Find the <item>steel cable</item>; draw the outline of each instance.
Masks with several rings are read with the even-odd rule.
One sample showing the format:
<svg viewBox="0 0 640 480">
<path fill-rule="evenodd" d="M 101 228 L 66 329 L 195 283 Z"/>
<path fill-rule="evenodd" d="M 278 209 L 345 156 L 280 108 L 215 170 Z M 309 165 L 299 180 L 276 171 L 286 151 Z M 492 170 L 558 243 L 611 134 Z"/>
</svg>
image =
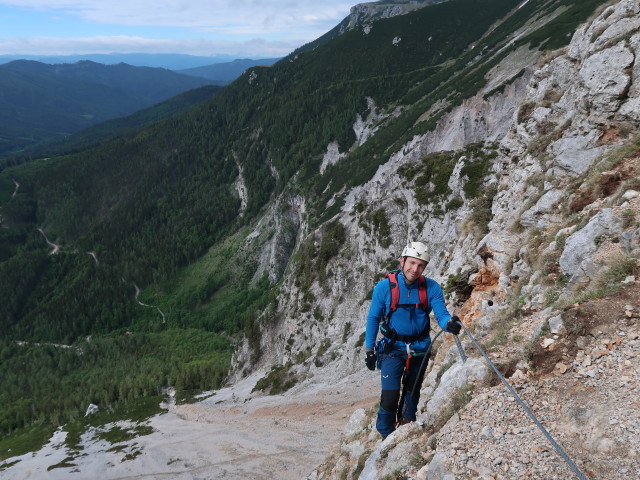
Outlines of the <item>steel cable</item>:
<svg viewBox="0 0 640 480">
<path fill-rule="evenodd" d="M 502 382 L 520 405 L 534 422 L 539 429 L 551 444 L 557 452 L 571 468 L 579 479 L 583 480 L 587 480 L 574 463 L 555 440 L 551 436 L 542 424 L 536 417 L 522 400 L 517 393 L 500 372 L 495 365 L 483 350 L 462 322 L 458 322 L 462 327 L 470 339 L 473 344 L 483 356 Z"/>
</svg>

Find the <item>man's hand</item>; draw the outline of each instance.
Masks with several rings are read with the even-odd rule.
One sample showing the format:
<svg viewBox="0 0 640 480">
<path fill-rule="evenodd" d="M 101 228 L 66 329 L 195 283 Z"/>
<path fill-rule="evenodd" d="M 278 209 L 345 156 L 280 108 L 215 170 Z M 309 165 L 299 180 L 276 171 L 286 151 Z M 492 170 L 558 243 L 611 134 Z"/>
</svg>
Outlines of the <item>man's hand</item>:
<svg viewBox="0 0 640 480">
<path fill-rule="evenodd" d="M 445 332 L 446 331 L 453 334 L 453 335 L 457 335 L 460 333 L 461 327 L 459 323 L 457 322 L 461 322 L 457 316 L 452 316 L 449 320 L 445 328 Z"/>
<path fill-rule="evenodd" d="M 368 369 L 372 371 L 376 370 L 376 353 L 373 351 L 368 351 L 366 354 L 365 362 Z"/>
</svg>

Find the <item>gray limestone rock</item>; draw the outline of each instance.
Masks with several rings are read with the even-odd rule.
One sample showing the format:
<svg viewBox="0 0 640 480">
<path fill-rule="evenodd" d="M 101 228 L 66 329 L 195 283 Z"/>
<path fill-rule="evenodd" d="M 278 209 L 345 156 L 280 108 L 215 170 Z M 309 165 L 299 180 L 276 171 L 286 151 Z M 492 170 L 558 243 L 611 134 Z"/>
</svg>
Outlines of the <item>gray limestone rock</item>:
<svg viewBox="0 0 640 480">
<path fill-rule="evenodd" d="M 87 409 L 85 415 L 85 417 L 96 413 L 99 411 L 99 407 L 98 406 L 94 404 L 90 404 Z"/>
<path fill-rule="evenodd" d="M 440 383 L 427 403 L 425 409 L 427 410 L 417 419 L 432 426 L 438 418 L 442 416 L 451 403 L 452 397 L 468 384 L 472 383 L 477 380 L 481 380 L 486 376 L 488 369 L 482 360 L 477 358 L 468 358 L 467 362 L 463 363 L 461 361 L 456 363 L 443 374 Z"/>
<path fill-rule="evenodd" d="M 597 111 L 600 116 L 617 110 L 624 93 L 629 89 L 631 82 L 630 72 L 627 70 L 634 64 L 634 54 L 621 42 L 614 46 L 595 53 L 585 59 L 579 74 L 587 90 L 587 95 L 589 99 L 589 107 Z"/>
<path fill-rule="evenodd" d="M 359 476 L 359 480 L 376 480 L 378 477 L 378 469 L 377 462 L 380 455 L 379 449 L 376 449 L 369 457 L 366 461 L 363 469 Z"/>
<path fill-rule="evenodd" d="M 561 315 L 557 315 L 557 316 L 552 317 L 548 320 L 550 331 L 551 333 L 556 334 L 560 333 L 565 329 L 563 321 Z"/>
<path fill-rule="evenodd" d="M 443 453 L 437 453 L 433 458 L 430 463 L 428 468 L 426 477 L 430 480 L 455 480 L 455 475 L 449 472 L 446 465 L 446 455 Z"/>
<path fill-rule="evenodd" d="M 561 272 L 576 278 L 585 275 L 591 277 L 595 272 L 593 256 L 597 248 L 596 242 L 599 237 L 605 234 L 612 233 L 616 233 L 620 228 L 619 220 L 615 218 L 611 209 L 603 209 L 594 216 L 585 227 L 569 236 L 566 241 L 564 250 L 559 260 Z"/>
<path fill-rule="evenodd" d="M 556 165 L 571 174 L 579 174 L 584 173 L 601 154 L 605 151 L 605 147 L 594 147 L 599 137 L 599 132 L 592 130 L 584 132 L 578 131 L 571 131 L 565 136 L 550 145 L 549 150 L 555 160 Z"/>
<path fill-rule="evenodd" d="M 360 408 L 355 411 L 351 416 L 347 424 L 344 429 L 344 434 L 347 438 L 361 431 L 365 427 L 368 420 L 364 409 Z"/>
<path fill-rule="evenodd" d="M 558 203 L 565 194 L 563 190 L 557 189 L 553 189 L 543 194 L 536 204 L 521 215 L 520 220 L 521 225 L 528 227 L 544 228 L 550 222 L 552 213 L 557 213 L 557 208 L 555 208 Z"/>
</svg>

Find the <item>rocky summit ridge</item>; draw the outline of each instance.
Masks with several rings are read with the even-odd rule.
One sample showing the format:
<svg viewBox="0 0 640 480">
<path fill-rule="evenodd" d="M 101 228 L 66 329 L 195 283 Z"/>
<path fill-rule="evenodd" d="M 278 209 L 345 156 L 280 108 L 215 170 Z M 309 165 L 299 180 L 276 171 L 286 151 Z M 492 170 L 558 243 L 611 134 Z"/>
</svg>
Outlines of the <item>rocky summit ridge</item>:
<svg viewBox="0 0 640 480">
<path fill-rule="evenodd" d="M 420 0 L 414 1 L 396 0 L 390 1 L 360 3 L 351 7 L 349 16 L 341 24 L 341 31 L 350 30 L 376 20 L 393 17 L 405 14 L 417 9 L 422 8 L 430 4 L 437 3 L 444 0 Z"/>
</svg>

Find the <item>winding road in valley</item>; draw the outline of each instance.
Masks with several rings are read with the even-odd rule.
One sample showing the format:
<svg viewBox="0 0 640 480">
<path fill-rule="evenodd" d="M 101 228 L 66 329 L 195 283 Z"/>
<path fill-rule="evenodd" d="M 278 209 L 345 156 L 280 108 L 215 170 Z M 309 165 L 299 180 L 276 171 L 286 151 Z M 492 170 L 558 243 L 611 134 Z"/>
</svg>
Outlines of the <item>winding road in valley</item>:
<svg viewBox="0 0 640 480">
<path fill-rule="evenodd" d="M 52 243 L 47 237 L 45 233 L 42 228 L 38 228 L 37 230 L 41 233 L 48 245 L 52 247 L 54 249 L 49 253 L 52 255 L 59 253 L 60 249 L 59 245 Z"/>
<path fill-rule="evenodd" d="M 139 295 L 141 291 L 139 287 L 134 282 L 133 286 L 134 285 L 136 291 L 135 295 L 135 299 L 138 304 L 144 307 L 152 308 L 156 308 L 160 315 L 161 315 L 163 325 L 165 322 L 166 324 L 165 315 L 159 307 L 152 305 L 146 304 L 140 301 L 139 299 Z"/>
<path fill-rule="evenodd" d="M 158 307 L 153 305 L 149 305 L 142 302 L 139 299 L 140 290 L 138 286 L 134 283 L 135 291 L 135 299 L 138 304 L 145 307 L 157 309 L 162 319 L 162 324 L 166 323 L 165 313 Z M 54 255 L 60 253 L 60 246 L 50 241 L 42 228 L 36 228 L 44 238 L 46 242 L 52 249 L 49 255 Z M 12 179 L 15 185 L 15 189 L 11 197 L 11 198 L 15 198 L 17 196 L 20 186 L 20 184 L 14 179 Z M 86 253 L 94 259 L 96 265 L 100 264 L 99 263 L 96 253 L 92 251 Z M 0 224 L 2 221 L 1 215 L 0 217 Z"/>
<path fill-rule="evenodd" d="M 15 179 L 12 179 L 15 185 L 15 189 L 13 193 L 11 198 L 17 197 L 15 196 L 17 195 L 20 185 Z"/>
</svg>

